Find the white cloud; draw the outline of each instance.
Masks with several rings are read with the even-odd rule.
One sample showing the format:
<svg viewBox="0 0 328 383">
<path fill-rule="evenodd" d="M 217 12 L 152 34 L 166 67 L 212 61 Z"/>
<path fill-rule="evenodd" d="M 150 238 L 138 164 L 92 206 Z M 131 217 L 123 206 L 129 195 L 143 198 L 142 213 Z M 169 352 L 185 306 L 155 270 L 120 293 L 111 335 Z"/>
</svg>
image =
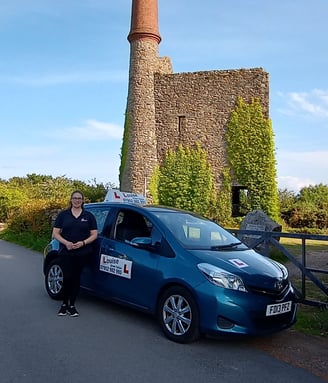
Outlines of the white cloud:
<svg viewBox="0 0 328 383">
<path fill-rule="evenodd" d="M 81 127 L 75 127 L 68 129 L 68 133 L 75 136 L 78 135 L 80 138 L 92 140 L 102 140 L 113 139 L 117 140 L 122 139 L 123 135 L 123 128 L 119 125 L 93 120 L 87 120 L 85 125 Z"/>
<path fill-rule="evenodd" d="M 278 151 L 277 153 L 278 185 L 280 189 L 286 189 L 298 192 L 300 188 L 312 185 L 323 184 L 328 185 L 328 151 L 314 151 L 300 152 Z"/>
<path fill-rule="evenodd" d="M 84 181 L 90 181 L 95 179 L 99 182 L 112 182 L 118 185 L 118 175 L 120 163 L 120 142 L 123 136 L 123 128 L 115 124 L 91 119 L 86 121 L 80 126 L 75 126 L 63 129 L 43 131 L 37 136 L 32 137 L 32 142 L 27 142 L 31 137 L 27 137 L 18 144 L 14 139 L 8 139 L 0 152 L 0 179 L 8 179 L 16 176 L 23 177 L 32 173 L 56 176 L 63 176 Z"/>
<path fill-rule="evenodd" d="M 316 182 L 310 179 L 304 178 L 300 178 L 292 176 L 281 176 L 283 177 L 278 177 L 278 185 L 279 189 L 283 190 L 286 189 L 293 192 L 298 193 L 301 188 L 316 184 Z"/>
<path fill-rule="evenodd" d="M 317 118 L 328 118 L 328 90 L 315 89 L 309 92 L 295 92 L 283 93 L 279 92 L 279 96 L 285 98 L 287 106 L 282 112 L 289 115 L 298 115 L 311 116 Z"/>
<path fill-rule="evenodd" d="M 109 181 L 118 185 L 118 175 L 120 163 L 120 158 L 117 151 L 110 150 L 105 152 L 104 151 L 92 152 L 86 159 L 85 152 L 78 153 L 74 151 L 71 153 L 65 153 L 62 159 L 56 161 L 55 163 L 49 159 L 45 164 L 40 164 L 37 174 L 51 174 L 55 176 L 65 175 L 67 178 L 76 179 L 87 182 L 95 179 L 99 182 L 108 183 Z"/>
<path fill-rule="evenodd" d="M 122 140 L 123 136 L 123 127 L 117 124 L 99 121 L 93 119 L 89 119 L 84 122 L 81 126 L 75 126 L 64 128 L 57 129 L 53 129 L 44 133 L 47 137 L 53 139 L 57 141 L 66 141 L 64 142 L 80 140 L 81 141 L 99 141 L 101 142 L 107 140 Z"/>
</svg>

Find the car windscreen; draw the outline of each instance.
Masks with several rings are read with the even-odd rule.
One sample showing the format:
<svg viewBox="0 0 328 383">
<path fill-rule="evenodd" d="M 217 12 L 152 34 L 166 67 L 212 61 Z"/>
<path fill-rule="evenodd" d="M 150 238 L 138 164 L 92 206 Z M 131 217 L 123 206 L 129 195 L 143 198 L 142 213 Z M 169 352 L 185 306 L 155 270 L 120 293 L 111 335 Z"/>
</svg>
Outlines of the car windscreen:
<svg viewBox="0 0 328 383">
<path fill-rule="evenodd" d="M 173 211 L 155 211 L 155 215 L 185 247 L 199 249 L 209 249 L 218 250 L 231 248 L 240 245 L 240 241 L 230 233 L 214 222 L 205 218 L 188 213 Z"/>
</svg>

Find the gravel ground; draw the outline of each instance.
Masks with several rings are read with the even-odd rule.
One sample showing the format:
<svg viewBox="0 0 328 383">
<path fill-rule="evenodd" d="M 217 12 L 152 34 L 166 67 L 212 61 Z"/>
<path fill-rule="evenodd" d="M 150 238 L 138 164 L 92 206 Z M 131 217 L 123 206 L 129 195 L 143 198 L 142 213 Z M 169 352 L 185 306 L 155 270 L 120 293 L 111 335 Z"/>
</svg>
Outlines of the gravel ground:
<svg viewBox="0 0 328 383">
<path fill-rule="evenodd" d="M 304 369 L 328 382 L 328 338 L 306 335 L 292 329 L 289 329 L 271 336 L 253 340 L 254 346 L 287 363 Z"/>
<path fill-rule="evenodd" d="M 314 251 L 306 253 L 306 267 L 328 271 L 328 249 L 327 247 L 327 251 Z M 301 275 L 301 270 L 291 262 L 288 262 L 286 265 L 288 269 L 291 278 L 298 277 L 302 276 Z M 301 261 L 300 256 L 298 259 L 300 263 Z M 315 273 L 316 276 L 319 276 L 320 274 Z"/>
</svg>

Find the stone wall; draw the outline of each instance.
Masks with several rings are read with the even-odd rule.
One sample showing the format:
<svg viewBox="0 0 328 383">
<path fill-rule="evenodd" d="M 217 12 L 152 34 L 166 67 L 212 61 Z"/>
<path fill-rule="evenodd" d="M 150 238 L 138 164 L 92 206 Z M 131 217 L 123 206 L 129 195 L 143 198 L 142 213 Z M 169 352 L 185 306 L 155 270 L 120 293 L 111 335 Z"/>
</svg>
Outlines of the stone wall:
<svg viewBox="0 0 328 383">
<path fill-rule="evenodd" d="M 138 193 L 145 193 L 148 188 L 148 184 L 156 164 L 160 163 L 169 149 L 174 149 L 180 144 L 191 147 L 198 141 L 207 151 L 209 160 L 213 168 L 216 186 L 220 188 L 222 170 L 227 164 L 225 136 L 227 123 L 240 95 L 248 103 L 253 97 L 261 100 L 264 115 L 269 118 L 269 76 L 262 68 L 182 73 L 173 74 L 171 62 L 169 57 L 158 57 L 158 44 L 153 38 L 131 41 L 129 84 L 127 111 L 127 116 L 129 123 L 128 148 L 126 157 L 125 168 L 121 176 L 120 190 Z"/>
<path fill-rule="evenodd" d="M 268 74 L 261 68 L 248 69 L 169 74 L 155 74 L 155 107 L 157 154 L 157 159 L 160 164 L 168 149 L 175 149 L 179 144 L 192 146 L 196 142 L 200 142 L 201 146 L 207 150 L 209 160 L 213 168 L 217 186 L 219 186 L 223 167 L 227 164 L 225 138 L 226 126 L 232 111 L 235 107 L 238 96 L 249 102 L 253 97 L 261 100 L 264 115 L 269 118 L 269 81 Z"/>
</svg>

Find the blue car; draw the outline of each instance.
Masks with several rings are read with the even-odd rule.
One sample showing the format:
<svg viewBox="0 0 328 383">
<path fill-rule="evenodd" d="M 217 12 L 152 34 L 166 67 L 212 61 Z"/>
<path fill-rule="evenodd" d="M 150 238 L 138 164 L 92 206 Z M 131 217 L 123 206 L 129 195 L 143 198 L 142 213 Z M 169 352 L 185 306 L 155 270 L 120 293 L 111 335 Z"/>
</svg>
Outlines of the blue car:
<svg viewBox="0 0 328 383">
<path fill-rule="evenodd" d="M 194 341 L 201 335 L 243 334 L 248 335 L 264 335 L 288 328 L 295 322 L 297 306 L 296 298 L 285 267 L 277 262 L 261 255 L 250 249 L 230 233 L 212 221 L 193 213 L 169 207 L 147 205 L 141 206 L 129 203 L 102 202 L 98 203 L 86 204 L 85 208 L 95 215 L 98 225 L 99 236 L 94 248 L 94 252 L 82 274 L 81 287 L 99 297 L 150 313 L 156 316 L 165 335 L 171 340 L 182 343 Z M 63 275 L 57 240 L 51 240 L 44 252 L 44 262 L 45 288 L 52 299 L 61 299 L 63 286 Z"/>
</svg>

